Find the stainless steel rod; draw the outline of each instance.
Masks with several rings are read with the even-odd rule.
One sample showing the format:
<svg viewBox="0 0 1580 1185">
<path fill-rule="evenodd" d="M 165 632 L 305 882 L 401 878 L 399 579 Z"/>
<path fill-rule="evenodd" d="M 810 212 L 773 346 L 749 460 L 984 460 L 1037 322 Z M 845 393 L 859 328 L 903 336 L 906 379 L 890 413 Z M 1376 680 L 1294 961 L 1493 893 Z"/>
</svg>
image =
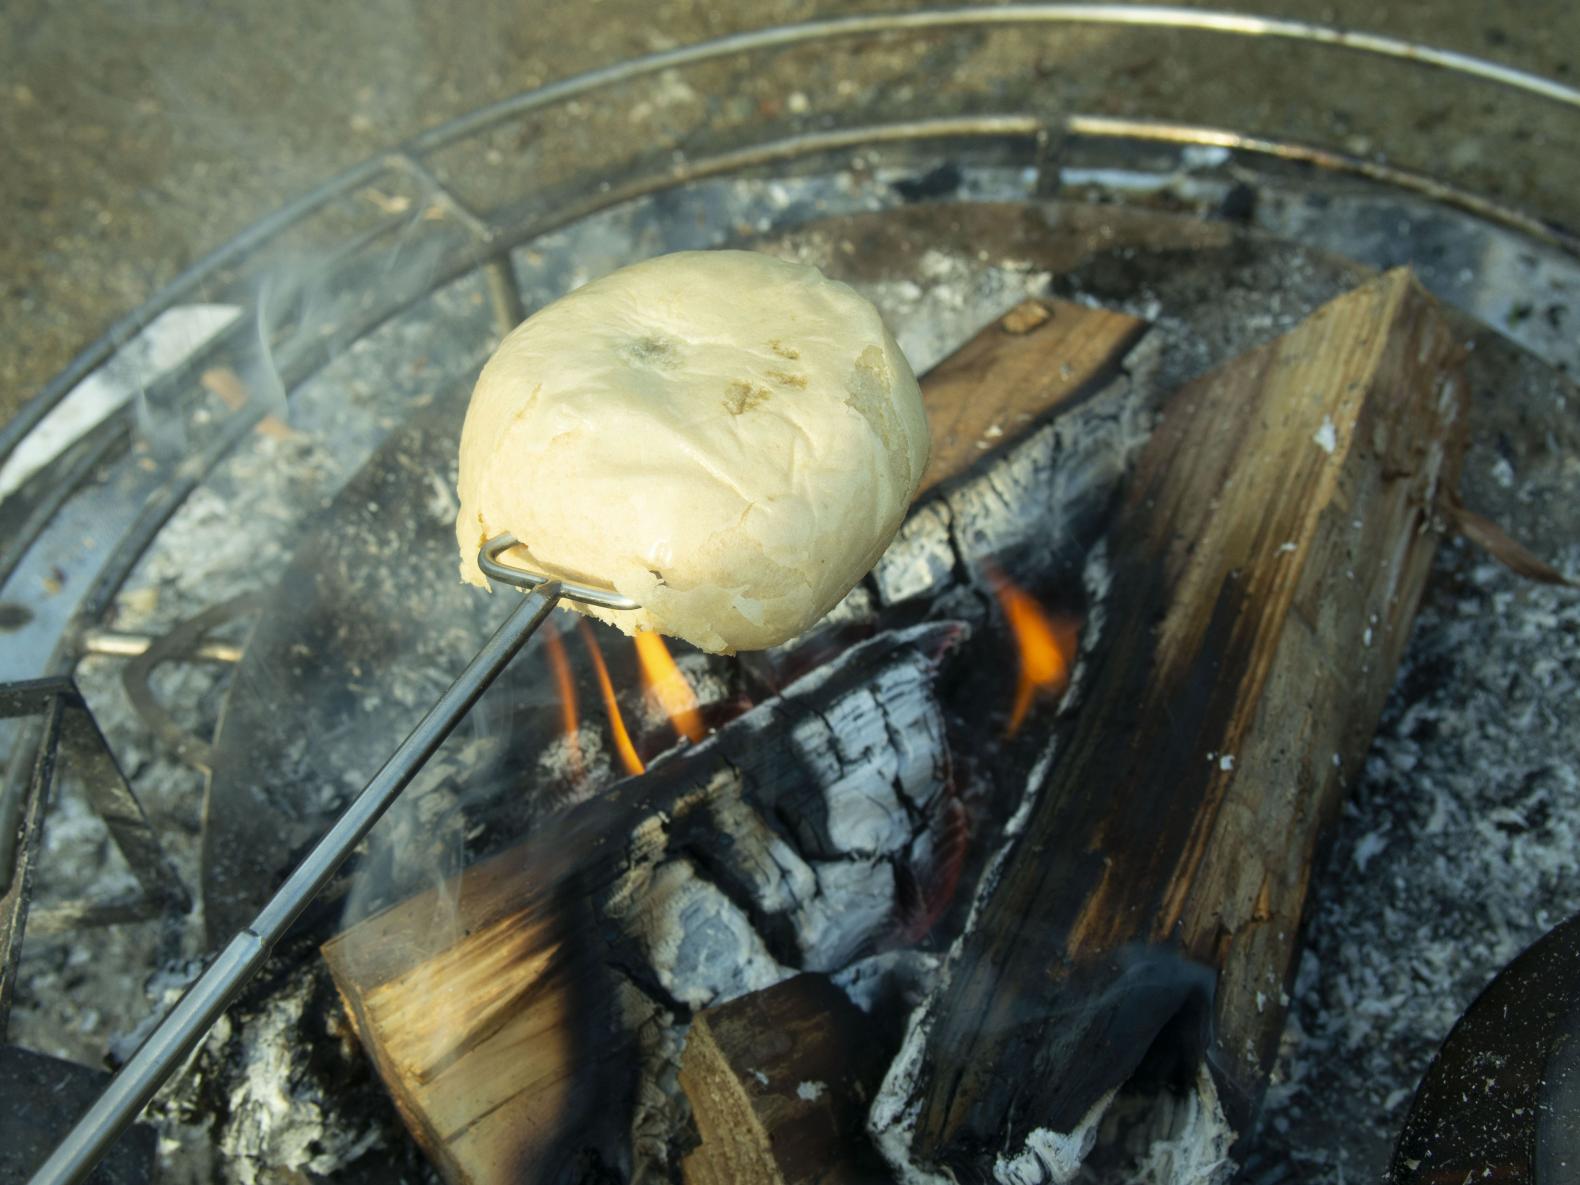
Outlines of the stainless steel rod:
<svg viewBox="0 0 1580 1185">
<path fill-rule="evenodd" d="M 174 1073 L 252 975 L 260 968 L 276 943 L 558 603 L 561 587 L 550 581 L 530 591 L 254 919 L 253 924 L 236 936 L 160 1023 L 32 1179 L 32 1185 L 72 1185 L 83 1180 L 162 1085 Z"/>
</svg>

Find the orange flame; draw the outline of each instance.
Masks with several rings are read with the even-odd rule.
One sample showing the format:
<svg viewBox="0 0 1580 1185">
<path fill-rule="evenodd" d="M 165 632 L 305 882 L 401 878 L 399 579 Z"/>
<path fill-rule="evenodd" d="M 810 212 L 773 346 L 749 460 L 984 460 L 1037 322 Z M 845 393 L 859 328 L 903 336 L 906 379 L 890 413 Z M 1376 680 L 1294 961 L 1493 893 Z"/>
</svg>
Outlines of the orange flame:
<svg viewBox="0 0 1580 1185">
<path fill-rule="evenodd" d="M 643 774 L 645 766 L 636 750 L 619 709 L 614 690 L 605 662 L 592 631 L 585 619 L 577 622 L 590 654 L 611 727 L 614 743 L 622 764 L 629 775 Z"/>
<path fill-rule="evenodd" d="M 1000 576 L 995 582 L 997 595 L 1016 640 L 1020 656 L 1020 670 L 1015 700 L 1005 734 L 1012 737 L 1020 729 L 1035 697 L 1040 693 L 1060 694 L 1068 684 L 1071 661 L 1076 651 L 1077 622 L 1069 618 L 1049 617 L 1032 597 Z"/>
<path fill-rule="evenodd" d="M 641 631 L 634 639 L 646 689 L 668 717 L 678 734 L 695 743 L 701 740 L 705 731 L 696 696 L 659 634 Z"/>
<path fill-rule="evenodd" d="M 580 746 L 578 709 L 573 678 L 564 642 L 558 632 L 545 635 L 545 648 L 561 707 L 562 725 L 566 738 L 572 776 L 578 782 L 584 777 L 584 764 Z"/>
</svg>

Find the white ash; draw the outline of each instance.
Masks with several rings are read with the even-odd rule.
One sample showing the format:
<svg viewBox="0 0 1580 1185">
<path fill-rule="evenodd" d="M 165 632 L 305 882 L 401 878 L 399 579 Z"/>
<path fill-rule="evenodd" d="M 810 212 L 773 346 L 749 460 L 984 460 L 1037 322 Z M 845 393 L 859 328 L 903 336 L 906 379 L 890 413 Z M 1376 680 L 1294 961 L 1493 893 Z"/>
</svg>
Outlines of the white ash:
<svg viewBox="0 0 1580 1185">
<path fill-rule="evenodd" d="M 846 965 L 878 935 L 894 924 L 896 908 L 894 869 L 886 858 L 872 858 L 835 862 L 822 862 L 815 865 L 819 893 L 796 913 L 795 924 L 805 970 L 834 971 Z"/>
<path fill-rule="evenodd" d="M 930 500 L 908 515 L 894 540 L 870 575 L 880 599 L 888 605 L 927 595 L 931 590 L 944 586 L 951 578 L 957 562 L 951 532 L 952 515 L 947 500 Z"/>
<path fill-rule="evenodd" d="M 918 375 L 942 359 L 954 345 L 1022 301 L 1045 293 L 1050 273 L 1016 265 L 989 264 L 981 259 L 929 247 L 920 255 L 918 279 L 878 282 L 864 292 L 883 313 L 887 324 L 895 327 L 896 339 Z"/>
<path fill-rule="evenodd" d="M 850 790 L 831 785 L 827 800 L 829 807 L 828 830 L 838 848 L 844 853 L 855 856 L 891 850 L 908 840 L 910 830 L 902 807 L 892 783 L 863 777 L 863 784 Z"/>
<path fill-rule="evenodd" d="M 1434 294 L 1570 374 L 1580 374 L 1580 339 L 1571 326 L 1576 263 L 1571 253 L 1507 232 L 1473 216 L 1431 201 L 1394 192 L 1381 195 L 1363 188 L 1325 187 L 1320 202 L 1300 190 L 1260 189 L 1254 217 L 1256 224 L 1280 237 L 1385 267 L 1408 259 L 1424 285 Z"/>
<path fill-rule="evenodd" d="M 1121 1180 L 1131 1185 L 1224 1185 L 1238 1168 L 1231 1152 L 1237 1136 L 1225 1117 L 1213 1077 L 1205 1065 L 1198 1065 L 1194 1084 L 1178 1094 L 1166 1087 L 1157 1095 L 1131 1095 L 1122 1093 L 1104 1115 L 1098 1143 L 1104 1150 L 1105 1165 L 1097 1170 L 1090 1161 L 1075 1178 L 1083 1183 Z"/>
<path fill-rule="evenodd" d="M 675 1133 L 683 1129 L 690 1117 L 689 1103 L 678 1082 L 687 1026 L 676 1023 L 676 1018 L 631 984 L 623 982 L 616 987 L 616 1003 L 625 1019 L 626 1029 L 636 1035 L 638 1070 L 636 1077 L 637 1096 L 632 1110 L 630 1150 L 631 1164 L 630 1185 L 659 1185 L 674 1180 L 672 1155 Z"/>
<path fill-rule="evenodd" d="M 76 879 L 39 874 L 33 896 L 33 909 L 43 909 L 60 904 L 69 896 L 113 900 L 137 895 L 140 886 L 114 842 L 104 821 L 90 805 L 80 781 L 68 772 L 55 784 L 40 856 L 44 868 L 55 869 L 69 868 L 84 871 L 87 875 Z"/>
<path fill-rule="evenodd" d="M 1288 244 L 1260 245 L 1261 250 L 1246 250 L 1228 267 L 1206 255 L 1206 264 L 1179 252 L 1155 252 L 1120 246 L 1071 273 L 1053 277 L 1052 294 L 1091 307 L 1124 312 L 1151 322 L 1151 329 L 1140 345 L 1151 350 L 1145 382 L 1162 397 L 1219 363 L 1289 332 L 1324 301 L 1336 297 L 1369 275 L 1363 268 Z M 1211 299 L 1203 299 L 1203 289 L 1211 290 Z M 1126 366 L 1134 372 L 1135 355 Z"/>
<path fill-rule="evenodd" d="M 756 810 L 742 801 L 738 785 L 724 785 L 725 777 L 718 777 L 709 788 L 708 812 L 721 835 L 731 837 L 727 865 L 745 887 L 756 908 L 767 915 L 787 916 L 792 923 L 798 969 L 826 972 L 844 967 L 851 955 L 894 920 L 894 872 L 887 857 L 903 851 L 912 838 L 908 829 L 897 826 L 886 835 L 882 855 L 859 855 L 851 860 L 808 861 L 764 822 Z M 857 774 L 846 781 L 848 793 L 829 792 L 830 815 L 837 815 L 836 798 L 854 798 L 868 801 L 880 783 Z M 906 816 L 886 785 L 897 821 Z M 680 919 L 671 924 L 686 924 L 693 920 Z"/>
<path fill-rule="evenodd" d="M 1332 455 L 1337 447 L 1337 440 L 1336 427 L 1331 417 L 1325 417 L 1313 438 L 1313 442 L 1327 454 Z"/>
<path fill-rule="evenodd" d="M 346 1130 L 328 1115 L 324 1100 L 294 1074 L 296 1060 L 292 1046 L 297 1042 L 307 992 L 300 990 L 275 996 L 266 1011 L 250 1019 L 248 1039 L 239 1056 L 240 1080 L 230 1093 L 227 1120 L 218 1144 L 242 1185 L 277 1180 L 280 1173 L 305 1172 L 329 1175 L 364 1153 L 380 1135 L 376 1129 Z"/>
<path fill-rule="evenodd" d="M 770 985 L 800 970 L 837 971 L 895 926 L 897 903 L 894 861 L 915 862 L 926 828 L 911 817 L 923 817 L 945 785 L 944 724 L 932 687 L 934 664 L 920 652 L 886 663 L 871 679 L 806 715 L 786 731 L 785 712 L 813 699 L 842 665 L 860 662 L 868 647 L 902 645 L 952 627 L 928 625 L 873 639 L 792 684 L 779 699 L 765 702 L 728 726 L 727 734 L 737 737 L 777 729 L 776 744 L 788 744 L 825 804 L 828 840 L 809 834 L 793 844 L 769 826 L 744 798 L 740 773 L 731 766 L 720 771 L 686 801 L 704 804 L 712 832 L 723 839 L 710 856 L 716 867 L 703 871 L 692 859 L 668 854 L 669 820 L 660 815 L 641 822 L 629 840 L 629 866 L 611 892 L 604 912 L 635 940 L 666 994 L 699 1009 Z M 742 905 L 773 922 L 788 922 L 788 947 L 771 949 Z M 746 899 L 738 903 L 710 878 L 723 874 Z M 692 750 L 700 760 L 725 737 L 722 732 Z M 836 839 L 839 822 L 863 824 L 851 836 Z"/>
<path fill-rule="evenodd" d="M 814 1102 L 821 1098 L 826 1093 L 827 1087 L 825 1083 L 817 1081 L 802 1081 L 797 1085 L 796 1092 L 797 1097 L 803 1101 Z"/>
<path fill-rule="evenodd" d="M 1019 1152 L 1012 1155 L 1002 1153 L 994 1160 L 994 1179 L 1001 1185 L 1065 1185 L 1075 1179 L 1097 1142 L 1099 1126 L 1115 1094 L 1111 1091 L 1100 1098 L 1070 1133 L 1061 1133 L 1038 1127 L 1028 1132 Z"/>
<path fill-rule="evenodd" d="M 607 911 L 640 942 L 647 963 L 669 995 L 696 1010 L 768 987 L 794 973 L 774 960 L 745 913 L 720 890 L 702 878 L 689 860 L 671 860 L 621 888 L 630 892 L 630 912 Z"/>
<path fill-rule="evenodd" d="M 151 1105 L 149 1116 L 161 1130 L 161 1179 L 184 1185 L 220 1180 L 265 1185 L 285 1179 L 336 1178 L 389 1139 L 393 1131 L 385 1107 L 347 1106 L 348 1080 L 367 1073 L 349 1033 L 332 1028 L 339 1017 L 327 1005 L 333 994 L 325 974 L 315 967 L 310 973 L 292 976 L 268 996 L 253 992 L 217 1024 L 190 1060 L 186 1071 L 172 1080 Z M 179 977 L 163 977 L 159 999 L 167 1007 L 184 989 Z"/>
<path fill-rule="evenodd" d="M 897 794 L 919 809 L 928 806 L 937 790 L 940 756 L 945 750 L 944 723 L 930 692 L 931 673 L 921 662 L 886 666 L 868 685 L 856 689 L 792 732 L 791 739 L 809 774 L 822 789 L 830 817 L 829 833 L 839 851 L 854 856 L 893 852 L 910 838 Z M 799 682 L 786 691 L 787 699 L 804 699 L 818 685 Z M 849 836 L 839 832 L 841 822 L 854 828 Z"/>
</svg>

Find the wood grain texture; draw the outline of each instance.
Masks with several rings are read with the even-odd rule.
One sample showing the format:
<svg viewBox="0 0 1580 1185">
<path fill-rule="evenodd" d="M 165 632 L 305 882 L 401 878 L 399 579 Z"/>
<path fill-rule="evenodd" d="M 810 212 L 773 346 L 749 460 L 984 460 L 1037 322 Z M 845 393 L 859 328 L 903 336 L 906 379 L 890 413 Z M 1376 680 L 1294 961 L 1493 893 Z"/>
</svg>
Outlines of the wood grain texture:
<svg viewBox="0 0 1580 1185">
<path fill-rule="evenodd" d="M 1258 1104 L 1283 1023 L 1286 986 L 1315 847 L 1369 741 L 1394 674 L 1435 547 L 1438 491 L 1453 487 L 1464 443 L 1465 389 L 1457 374 L 1461 345 L 1409 274 L 1395 271 L 1324 307 L 1291 333 L 1185 386 L 1172 401 L 1143 454 L 1112 538 L 1106 638 L 1092 658 L 1091 683 L 1077 721 L 942 990 L 928 1005 L 911 1080 L 891 1073 L 887 1114 L 916 1117 L 901 1131 L 912 1161 L 971 1181 L 991 1179 L 996 1156 L 1018 1154 L 1032 1130 L 1068 1133 L 1142 1064 L 1177 1059 L 1176 1071 L 1205 1055 L 1230 1124 L 1243 1132 Z"/>
<path fill-rule="evenodd" d="M 803 975 L 699 1013 L 690 1027 L 679 1075 L 697 1126 L 701 1143 L 681 1164 L 684 1185 L 869 1185 L 889 1179 L 884 1165 L 865 1138 L 865 1116 L 887 1061 L 867 1019 L 825 976 Z"/>
</svg>

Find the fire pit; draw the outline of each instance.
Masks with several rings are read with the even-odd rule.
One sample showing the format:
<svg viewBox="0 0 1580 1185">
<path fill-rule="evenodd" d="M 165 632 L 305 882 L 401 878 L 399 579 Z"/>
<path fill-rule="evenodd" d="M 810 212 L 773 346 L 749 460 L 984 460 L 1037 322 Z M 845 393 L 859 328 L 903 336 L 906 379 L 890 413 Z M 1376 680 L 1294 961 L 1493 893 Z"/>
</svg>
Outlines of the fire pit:
<svg viewBox="0 0 1580 1185">
<path fill-rule="evenodd" d="M 790 1123 L 804 1156 L 851 1148 L 847 1179 L 884 1179 L 894 1158 L 1017 1182 L 1106 1174 L 1159 1181 L 1378 1173 L 1430 1052 L 1491 972 L 1580 903 L 1569 835 L 1580 806 L 1571 741 L 1579 665 L 1574 594 L 1525 583 L 1459 542 L 1442 548 L 1376 744 L 1331 776 L 1349 791 L 1324 855 L 1277 866 L 1301 885 L 1278 941 L 1301 951 L 1298 974 L 1249 991 L 1241 1013 L 1272 1079 L 1263 1102 L 1223 1098 L 1223 1063 L 1189 1058 L 1201 1011 L 1226 990 L 1195 961 L 1128 947 L 1120 981 L 1158 984 L 1170 1003 L 1103 1108 L 1056 1128 L 1018 1121 L 999 1148 L 919 1154 L 897 1055 L 981 923 L 986 892 L 1103 689 L 1095 658 L 1133 626 L 1114 617 L 1134 549 L 1110 532 L 1112 508 L 1168 394 L 1284 334 L 1380 269 L 1408 262 L 1438 299 L 1493 326 L 1452 330 L 1471 341 L 1463 498 L 1569 572 L 1577 570 L 1572 311 L 1580 269 L 1562 186 L 1517 213 L 1472 169 L 1457 187 L 1390 162 L 1175 122 L 995 108 L 991 78 L 1031 69 L 1049 28 L 1192 27 L 1350 46 L 1413 80 L 1412 46 L 1190 14 L 1050 7 L 814 25 L 671 53 L 501 104 L 332 183 L 211 260 L 110 340 L 67 372 L 5 436 L 4 667 L 7 689 L 7 832 L 19 836 L 1 930 L 10 1080 L 90 1099 L 93 1068 L 119 1064 L 323 831 L 509 606 L 452 584 L 453 446 L 468 385 L 501 327 L 591 276 L 659 251 L 735 243 L 814 262 L 875 300 L 928 387 L 947 463 L 879 568 L 809 637 L 767 655 L 724 660 L 584 628 L 549 631 L 510 667 L 286 940 L 117 1155 L 124 1171 L 183 1179 L 521 1174 L 709 1180 L 708 1133 Z M 545 137 L 578 135 L 617 107 L 653 124 L 652 155 L 547 176 Z M 1573 123 L 1580 94 L 1430 53 L 1430 65 L 1524 95 L 1543 121 Z M 861 52 L 893 75 L 860 94 L 839 88 L 843 55 Z M 98 423 L 51 444 L 57 402 Z M 988 364 L 1006 366 L 1002 405 L 978 406 Z M 1247 756 L 1227 748 L 1200 755 L 1225 782 Z M 1384 623 L 1362 621 L 1350 648 L 1384 648 Z M 36 1130 L 22 1174 L 64 1133 Z"/>
</svg>

